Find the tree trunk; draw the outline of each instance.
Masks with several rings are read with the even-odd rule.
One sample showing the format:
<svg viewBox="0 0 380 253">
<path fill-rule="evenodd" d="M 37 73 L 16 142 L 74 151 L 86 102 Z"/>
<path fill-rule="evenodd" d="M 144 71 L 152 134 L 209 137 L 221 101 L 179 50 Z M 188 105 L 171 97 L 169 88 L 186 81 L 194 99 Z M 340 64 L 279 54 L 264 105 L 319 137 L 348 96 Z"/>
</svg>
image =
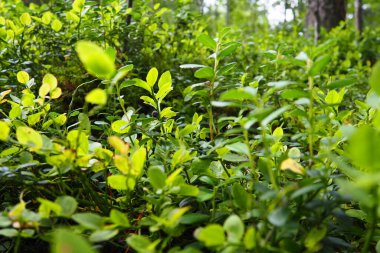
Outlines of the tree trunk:
<svg viewBox="0 0 380 253">
<path fill-rule="evenodd" d="M 361 34 L 363 30 L 363 13 L 362 4 L 362 0 L 355 0 L 355 23 L 357 31 Z"/>
<path fill-rule="evenodd" d="M 340 22 L 346 20 L 346 0 L 308 0 L 307 26 L 316 28 L 319 37 L 319 29 L 322 27 L 328 31 L 335 27 L 339 25 Z"/>
<path fill-rule="evenodd" d="M 131 24 L 132 15 L 130 14 L 127 15 L 127 21 L 126 19 L 127 25 L 129 25 Z M 133 0 L 128 0 L 128 8 L 132 8 L 133 6 Z"/>
</svg>

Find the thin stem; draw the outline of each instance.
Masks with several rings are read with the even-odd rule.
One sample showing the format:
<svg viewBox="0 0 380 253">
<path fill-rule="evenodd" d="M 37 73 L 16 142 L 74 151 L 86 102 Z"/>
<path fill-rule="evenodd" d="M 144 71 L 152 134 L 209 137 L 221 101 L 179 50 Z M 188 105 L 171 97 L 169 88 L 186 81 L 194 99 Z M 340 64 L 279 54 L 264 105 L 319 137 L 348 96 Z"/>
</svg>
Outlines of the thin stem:
<svg viewBox="0 0 380 253">
<path fill-rule="evenodd" d="M 376 187 L 374 187 L 372 191 L 373 195 L 374 193 L 374 198 L 375 202 L 371 210 L 371 222 L 369 230 L 366 236 L 365 243 L 362 249 L 361 253 L 364 253 L 369 252 L 369 248 L 375 232 L 377 225 L 378 216 L 377 212 L 378 206 L 378 188 Z"/>
<path fill-rule="evenodd" d="M 230 173 L 229 173 L 227 168 L 221 159 L 220 162 L 224 170 L 228 177 L 231 177 Z"/>
<path fill-rule="evenodd" d="M 14 253 L 18 253 L 20 248 L 21 238 L 21 232 L 19 229 L 17 236 L 15 246 L 13 251 Z"/>
<path fill-rule="evenodd" d="M 312 161 L 313 155 L 313 133 L 314 123 L 313 116 L 314 118 L 313 97 L 313 93 L 314 81 L 313 77 L 308 76 L 310 77 L 308 78 L 309 90 L 309 108 L 308 112 L 309 130 L 308 140 L 309 152 L 310 161 L 309 159 L 310 166 Z"/>
<path fill-rule="evenodd" d="M 209 84 L 209 109 L 208 107 L 209 120 L 210 140 L 213 141 L 214 139 L 214 134 L 215 126 L 213 117 L 212 104 L 211 104 L 214 99 L 214 87 L 215 81 L 217 77 L 217 71 L 219 63 L 218 56 L 219 49 L 220 45 L 220 42 L 218 42 L 215 51 L 214 69 L 214 75 L 212 79 Z"/>
<path fill-rule="evenodd" d="M 255 162 L 253 157 L 252 154 L 250 147 L 249 140 L 248 130 L 244 129 L 244 137 L 245 143 L 247 147 L 248 151 L 249 164 L 250 164 L 251 173 L 253 177 L 253 178 L 257 178 L 254 176 L 255 166 Z"/>
</svg>

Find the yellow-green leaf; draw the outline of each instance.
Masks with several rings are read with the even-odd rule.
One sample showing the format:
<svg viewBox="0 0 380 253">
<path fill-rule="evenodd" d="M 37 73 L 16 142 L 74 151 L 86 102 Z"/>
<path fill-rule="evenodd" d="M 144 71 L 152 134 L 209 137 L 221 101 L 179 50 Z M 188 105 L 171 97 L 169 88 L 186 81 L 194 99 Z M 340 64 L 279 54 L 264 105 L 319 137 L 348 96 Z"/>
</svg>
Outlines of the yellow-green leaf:
<svg viewBox="0 0 380 253">
<path fill-rule="evenodd" d="M 281 170 L 289 170 L 297 174 L 301 174 L 301 175 L 305 174 L 305 171 L 303 167 L 296 161 L 291 158 L 289 158 L 285 160 L 281 163 L 281 167 L 280 165 Z"/>
<path fill-rule="evenodd" d="M 29 81 L 30 78 L 28 73 L 25 71 L 19 71 L 17 74 L 17 79 L 20 83 L 25 84 Z"/>
<path fill-rule="evenodd" d="M 126 156 L 115 155 L 114 160 L 113 158 L 115 166 L 124 174 L 130 174 L 129 160 L 128 159 Z"/>
<path fill-rule="evenodd" d="M 146 78 L 147 84 L 151 87 L 153 87 L 157 80 L 158 76 L 158 70 L 156 68 L 152 68 L 148 73 Z"/>
<path fill-rule="evenodd" d="M 90 74 L 95 76 L 101 79 L 111 79 L 114 74 L 116 70 L 115 65 L 113 61 L 109 55 L 100 47 L 94 43 L 86 41 L 79 41 L 76 45 L 76 50 L 81 61 L 86 69 Z"/>
<path fill-rule="evenodd" d="M 130 130 L 130 126 L 128 126 L 129 123 L 123 120 L 116 120 L 118 121 L 114 121 L 111 125 L 111 128 L 114 132 L 119 133 L 121 134 L 126 133 Z"/>
<path fill-rule="evenodd" d="M 86 95 L 85 100 L 86 102 L 99 105 L 105 105 L 107 102 L 107 96 L 106 92 L 102 89 L 98 88 L 95 88 Z"/>
<path fill-rule="evenodd" d="M 72 5 L 73 10 L 77 12 L 80 12 L 84 6 L 85 2 L 85 0 L 74 0 L 73 4 Z"/>
<path fill-rule="evenodd" d="M 119 137 L 115 136 L 110 136 L 108 139 L 109 144 L 118 152 L 123 155 L 127 155 L 129 152 L 129 145 L 125 143 Z"/>
<path fill-rule="evenodd" d="M 159 115 L 163 118 L 171 118 L 175 116 L 176 114 L 177 113 L 171 110 L 172 107 L 167 107 L 165 108 L 161 111 L 161 115 Z"/>
<path fill-rule="evenodd" d="M 107 178 L 107 182 L 110 187 L 117 190 L 126 190 L 128 189 L 127 182 L 127 177 L 123 175 L 112 175 Z"/>
<path fill-rule="evenodd" d="M 171 72 L 167 71 L 163 73 L 160 78 L 158 83 L 158 87 L 161 88 L 162 86 L 167 84 L 170 83 L 169 87 L 170 85 L 171 87 L 172 82 L 172 78 L 170 73 Z"/>
<path fill-rule="evenodd" d="M 54 123 L 59 126 L 60 126 L 64 125 L 67 119 L 67 116 L 64 114 L 60 114 L 59 116 L 53 119 Z"/>
<path fill-rule="evenodd" d="M 133 175 L 138 176 L 142 173 L 144 165 L 146 158 L 146 149 L 142 147 L 141 147 L 135 152 L 134 152 L 131 158 L 132 164 L 132 169 Z"/>
<path fill-rule="evenodd" d="M 61 88 L 58 87 L 51 91 L 51 96 L 50 94 L 51 99 L 55 99 L 60 97 L 62 93 L 62 92 Z"/>
<path fill-rule="evenodd" d="M 43 14 L 41 19 L 42 23 L 44 23 L 46 25 L 50 24 L 51 20 L 51 19 L 53 15 L 49 10 L 48 12 L 46 12 Z"/>
<path fill-rule="evenodd" d="M 50 92 L 50 86 L 47 84 L 45 83 L 41 85 L 39 89 L 39 96 L 43 98 L 44 97 Z"/>
<path fill-rule="evenodd" d="M 50 90 L 52 90 L 56 88 L 58 83 L 58 82 L 55 76 L 51 74 L 48 74 L 44 75 L 42 83 L 45 84 L 49 85 Z"/>
<path fill-rule="evenodd" d="M 22 24 L 26 26 L 31 24 L 32 20 L 31 21 L 31 17 L 29 13 L 24 13 L 20 16 L 20 20 Z"/>
<path fill-rule="evenodd" d="M 32 126 L 36 124 L 40 121 L 40 118 L 42 113 L 40 112 L 38 113 L 32 114 L 28 116 L 27 121 L 28 119 L 28 123 L 31 127 Z"/>
<path fill-rule="evenodd" d="M 55 19 L 51 24 L 52 29 L 57 32 L 60 31 L 63 25 L 62 22 L 57 19 Z"/>
<path fill-rule="evenodd" d="M 5 122 L 4 121 L 0 121 L 0 140 L 4 141 L 7 140 L 9 135 L 10 129 L 9 125 Z"/>
<path fill-rule="evenodd" d="M 33 150 L 37 150 L 41 149 L 43 145 L 43 141 L 42 136 L 38 132 L 33 129 L 29 127 L 23 126 L 21 126 L 16 129 L 16 136 L 19 143 L 23 145 L 28 146 Z"/>
</svg>

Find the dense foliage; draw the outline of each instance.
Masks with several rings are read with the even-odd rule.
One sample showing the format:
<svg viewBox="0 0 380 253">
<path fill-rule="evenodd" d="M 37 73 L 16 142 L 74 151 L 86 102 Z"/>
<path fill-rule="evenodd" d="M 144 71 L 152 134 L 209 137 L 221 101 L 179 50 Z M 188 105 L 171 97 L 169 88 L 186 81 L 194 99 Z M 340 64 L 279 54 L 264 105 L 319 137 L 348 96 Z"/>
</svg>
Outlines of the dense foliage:
<svg viewBox="0 0 380 253">
<path fill-rule="evenodd" d="M 68 253 L 115 252 L 187 252 L 380 252 L 380 148 L 380 63 L 375 64 L 380 54 L 379 30 L 376 19 L 370 19 L 371 26 L 358 35 L 350 21 L 324 34 L 316 46 L 310 37 L 303 37 L 303 27 L 296 24 L 284 24 L 272 29 L 262 16 L 259 22 L 225 28 L 218 17 L 204 15 L 193 1 L 165 1 L 161 4 L 137 0 L 132 9 L 123 0 L 85 1 L 50 1 L 46 4 L 25 5 L 22 1 L 2 0 L 0 7 L 0 252 L 43 252 Z M 234 11 L 230 20 L 245 19 L 246 11 Z M 249 13 L 261 13 L 256 8 Z"/>
</svg>

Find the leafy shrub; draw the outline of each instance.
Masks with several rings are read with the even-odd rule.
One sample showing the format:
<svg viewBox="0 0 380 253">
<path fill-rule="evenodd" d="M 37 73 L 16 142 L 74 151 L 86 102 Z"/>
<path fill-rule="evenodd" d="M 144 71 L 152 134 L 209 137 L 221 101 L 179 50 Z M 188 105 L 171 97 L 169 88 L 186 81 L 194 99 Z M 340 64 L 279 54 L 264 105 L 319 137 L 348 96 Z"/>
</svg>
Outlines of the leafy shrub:
<svg viewBox="0 0 380 253">
<path fill-rule="evenodd" d="M 1 252 L 47 251 L 60 252 L 132 251 L 139 252 L 346 252 L 378 250 L 379 184 L 379 152 L 376 146 L 379 141 L 380 66 L 361 56 L 363 46 L 377 40 L 370 31 L 360 42 L 350 29 L 338 28 L 330 33 L 331 37 L 315 46 L 305 39 L 297 39 L 292 35 L 271 35 L 264 31 L 262 37 L 242 36 L 237 30 L 223 29 L 215 37 L 207 33 L 201 21 L 195 21 L 196 13 L 190 13 L 186 20 L 180 10 L 173 16 L 173 10 L 143 1 L 130 10 L 125 2 L 106 1 L 102 4 L 77 0 L 69 5 L 63 0 L 52 6 L 31 4 L 28 8 L 19 2 L 7 1 L 2 4 L 0 22 L 2 77 L 0 135 L 0 189 L 1 203 L 0 230 Z M 133 22 L 128 25 L 123 21 L 131 14 Z M 179 6 L 188 7 L 186 1 L 178 1 Z"/>
</svg>

